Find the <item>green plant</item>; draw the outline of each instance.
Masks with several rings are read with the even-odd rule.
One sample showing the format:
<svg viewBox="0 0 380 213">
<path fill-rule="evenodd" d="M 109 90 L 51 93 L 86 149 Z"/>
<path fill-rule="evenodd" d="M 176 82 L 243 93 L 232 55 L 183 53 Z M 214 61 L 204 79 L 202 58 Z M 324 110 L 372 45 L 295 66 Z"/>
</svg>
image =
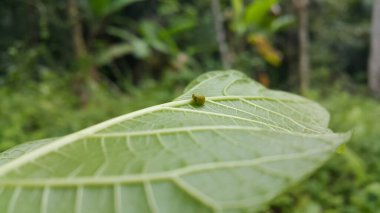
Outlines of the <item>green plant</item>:
<svg viewBox="0 0 380 213">
<path fill-rule="evenodd" d="M 104 19 L 105 17 L 114 13 L 121 10 L 128 5 L 141 0 L 87 0 L 87 3 L 91 12 L 94 17 L 98 18 L 102 18 Z"/>
<path fill-rule="evenodd" d="M 287 78 L 288 69 L 283 66 L 294 60 L 289 60 L 288 51 L 285 44 L 282 40 L 289 42 L 289 38 L 286 37 L 284 33 L 292 32 L 296 19 L 286 8 L 283 1 L 273 0 L 257 0 L 253 1 L 233 0 L 231 3 L 230 12 L 227 21 L 231 35 L 229 39 L 232 52 L 235 53 L 234 63 L 234 67 L 244 70 L 248 70 L 257 77 L 258 81 L 265 86 L 274 85 L 278 86 L 284 83 Z M 284 75 L 280 78 L 278 77 Z"/>
<path fill-rule="evenodd" d="M 5 212 L 113 212 L 203 212 L 237 210 L 257 211 L 273 198 L 308 175 L 324 163 L 347 138 L 349 134 L 337 134 L 328 129 L 329 114 L 317 104 L 304 98 L 284 92 L 268 90 L 236 70 L 225 72 L 212 72 L 202 75 L 192 82 L 176 100 L 117 117 L 73 134 L 58 138 L 47 139 L 21 145 L 0 154 L 0 210 Z M 206 99 L 203 105 L 194 106 L 191 98 L 194 93 L 204 95 Z"/>
<path fill-rule="evenodd" d="M 271 203 L 271 210 L 264 211 L 268 213 L 273 212 L 291 213 L 298 212 L 341 212 L 354 213 L 361 212 L 376 213 L 380 207 L 379 185 L 380 175 L 380 167 L 379 163 L 380 149 L 380 124 L 377 119 L 380 115 L 380 106 L 379 101 L 358 91 L 354 92 L 343 92 L 341 87 L 336 85 L 332 87 L 331 85 L 323 90 L 319 90 L 315 91 L 312 99 L 317 100 L 333 114 L 330 126 L 335 130 L 340 131 L 352 129 L 352 136 L 350 139 L 349 145 L 344 153 L 336 155 L 314 174 L 304 183 L 297 186 L 288 193 L 281 196 Z"/>
</svg>

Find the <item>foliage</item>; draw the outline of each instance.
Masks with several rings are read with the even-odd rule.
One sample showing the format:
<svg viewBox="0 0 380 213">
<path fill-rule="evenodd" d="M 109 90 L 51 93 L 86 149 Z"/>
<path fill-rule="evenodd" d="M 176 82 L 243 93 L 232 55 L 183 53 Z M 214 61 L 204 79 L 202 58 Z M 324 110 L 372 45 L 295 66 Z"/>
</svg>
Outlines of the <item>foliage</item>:
<svg viewBox="0 0 380 213">
<path fill-rule="evenodd" d="M 192 78 L 206 70 L 218 69 L 222 66 L 218 53 L 210 2 L 201 0 L 181 1 L 176 0 L 154 1 L 114 0 L 77 0 L 80 16 L 78 20 L 83 30 L 81 34 L 89 54 L 84 59 L 75 56 L 72 34 L 73 24 L 67 12 L 67 1 L 41 0 L 2 0 L 0 18 L 0 152 L 24 141 L 61 136 L 114 116 L 124 114 L 147 106 L 172 100 Z M 311 49 L 312 85 L 315 91 L 311 98 L 319 100 L 332 112 L 332 128 L 345 132 L 354 125 L 353 136 L 344 153 L 336 156 L 307 182 L 295 188 L 288 195 L 280 197 L 268 212 L 374 212 L 378 210 L 380 169 L 378 165 L 379 148 L 378 143 L 380 128 L 377 121 L 379 103 L 366 95 L 366 89 L 356 89 L 366 82 L 369 28 L 372 0 L 312 0 L 309 9 Z M 295 91 L 297 63 L 297 35 L 295 29 L 294 11 L 291 0 L 278 1 L 254 0 L 221 1 L 228 45 L 234 60 L 233 68 L 243 70 L 267 86 Z"/>
<path fill-rule="evenodd" d="M 27 141 L 44 138 L 61 136 L 114 116 L 122 114 L 155 104 L 169 101 L 175 94 L 179 94 L 183 85 L 188 82 L 193 77 L 189 73 L 183 72 L 165 76 L 159 83 L 153 79 L 147 80 L 137 88 L 126 81 L 127 86 L 123 89 L 129 92 L 127 94 L 123 92 L 111 85 L 100 85 L 88 83 L 84 86 L 88 96 L 86 105 L 83 106 L 80 101 L 81 97 L 75 89 L 70 87 L 77 82 L 64 75 L 56 75 L 51 72 L 45 71 L 43 78 L 39 84 L 35 84 L 31 81 L 24 80 L 22 86 L 15 87 L 14 84 L 8 83 L 8 87 L 0 88 L 0 99 L 7 101 L 1 101 L 0 108 L 0 130 L 0 150 L 2 151 L 23 141 Z M 145 98 L 148 93 L 150 98 Z M 11 113 L 13 111 L 18 113 Z"/>
<path fill-rule="evenodd" d="M 123 87 L 121 79 L 130 78 L 136 86 L 146 77 L 160 78 L 166 71 L 219 69 L 221 65 L 220 60 L 216 53 L 218 52 L 212 17 L 209 12 L 211 8 L 207 2 L 196 0 L 188 2 L 181 2 L 174 0 L 152 3 L 148 8 L 145 1 L 127 0 L 96 0 L 78 1 L 79 18 L 78 23 L 72 23 L 64 1 L 57 3 L 50 1 L 33 0 L 28 3 L 37 7 L 21 4 L 14 13 L 6 14 L 8 21 L 0 25 L 2 32 L 7 32 L 0 35 L 0 48 L 8 51 L 0 53 L 0 66 L 4 76 L 13 75 L 13 66 L 18 66 L 18 62 L 12 62 L 14 57 L 24 56 L 20 50 L 27 49 L 38 53 L 35 57 L 35 65 L 46 67 L 51 71 L 72 69 L 82 62 L 83 58 L 79 58 L 74 54 L 75 46 L 74 40 L 80 38 L 84 41 L 90 65 L 96 71 L 119 86 Z M 273 41 L 277 34 L 288 28 L 295 21 L 291 14 L 280 15 L 278 1 L 254 1 L 247 3 L 240 0 L 236 0 L 222 6 L 228 33 L 227 41 L 231 47 L 231 53 L 235 58 L 234 68 L 246 70 L 257 75 L 259 69 L 261 73 L 280 64 L 282 60 L 282 51 L 277 48 Z M 19 24 L 19 18 L 30 9 L 37 18 L 35 22 Z M 252 42 L 252 36 L 259 36 L 263 42 L 258 43 Z M 73 28 L 80 26 L 83 32 L 74 33 Z M 31 70 L 31 75 L 40 76 L 37 70 Z M 10 0 L 6 0 L 10 5 L 15 4 Z M 87 72 L 84 68 L 79 70 L 79 72 Z M 17 31 L 11 26 L 18 26 Z M 251 51 L 257 47 L 258 51 Z"/>
<path fill-rule="evenodd" d="M 377 212 L 380 207 L 380 190 L 379 186 L 380 174 L 379 158 L 380 154 L 380 144 L 378 140 L 380 137 L 380 124 L 378 121 L 380 114 L 380 108 L 379 101 L 374 100 L 359 93 L 355 95 L 345 92 L 340 92 L 336 87 L 335 90 L 328 90 L 326 94 L 322 96 L 320 92 L 315 93 L 313 97 L 321 100 L 322 104 L 332 113 L 331 127 L 339 131 L 345 131 L 353 127 L 353 134 L 351 139 L 347 144 L 346 151 L 340 155 L 336 155 L 323 167 L 305 183 L 296 187 L 288 195 L 279 197 L 271 208 L 284 212 L 346 212 L 350 213 L 361 212 Z"/>
<path fill-rule="evenodd" d="M 208 2 L 197 0 L 182 2 L 176 0 L 160 1 L 148 5 L 146 1 L 126 0 L 87 0 L 78 2 L 80 13 L 80 23 L 83 29 L 82 35 L 91 58 L 90 62 L 102 76 L 123 88 L 123 79 L 131 79 L 136 86 L 146 77 L 158 80 L 167 70 L 206 70 L 219 69 L 221 64 L 217 54 L 216 36 L 213 27 L 213 18 L 210 12 L 211 8 Z M 252 1 L 235 0 L 223 3 L 222 11 L 224 16 L 228 43 L 234 59 L 233 67 L 265 79 L 276 86 L 292 85 L 292 79 L 295 75 L 297 54 L 295 52 L 296 46 L 295 19 L 290 0 L 282 1 Z M 30 71 L 18 73 L 39 78 L 40 73 L 34 67 L 44 67 L 54 72 L 62 72 L 75 69 L 77 63 L 83 63 L 73 53 L 72 29 L 73 25 L 69 20 L 65 1 L 49 1 L 33 0 L 19 4 L 13 0 L 4 0 L 0 13 L 2 17 L 0 24 L 0 49 L 5 50 L 0 53 L 0 83 L 9 75 L 13 75 L 25 55 L 24 50 L 34 55 L 34 62 Z M 367 64 L 369 25 L 372 1 L 352 0 L 341 3 L 331 0 L 316 0 L 310 5 L 311 45 L 312 52 L 311 57 L 314 82 L 322 82 L 328 79 L 334 79 L 343 72 L 348 73 L 355 81 L 365 82 L 365 72 Z M 23 14 L 29 14 L 34 18 L 25 19 Z"/>
<path fill-rule="evenodd" d="M 242 0 L 233 0 L 231 3 L 232 9 L 231 7 L 232 14 L 228 21 L 230 29 L 235 35 L 230 37 L 232 50 L 236 55 L 234 66 L 244 70 L 250 70 L 254 68 L 252 72 L 259 76 L 259 81 L 265 85 L 269 85 L 269 79 L 268 77 L 274 69 L 276 73 L 282 64 L 285 51 L 280 49 L 274 44 L 274 40 L 279 37 L 278 34 L 290 28 L 294 25 L 295 19 L 293 15 L 282 11 L 282 7 L 277 0 L 262 0 L 246 2 Z M 275 83 L 279 83 L 274 78 L 270 79 Z M 247 47 L 244 49 L 241 47 L 243 46 Z M 244 51 L 246 55 L 242 53 Z"/>
<path fill-rule="evenodd" d="M 73 211 L 86 212 L 132 211 L 143 212 L 176 212 L 180 211 L 193 212 L 204 212 L 240 210 L 258 211 L 261 207 L 281 192 L 302 179 L 324 163 L 347 138 L 349 134 L 336 134 L 327 128 L 329 115 L 321 106 L 304 98 L 288 93 L 266 89 L 240 72 L 227 71 L 225 72 L 212 72 L 202 75 L 192 82 L 175 101 L 151 107 L 115 118 L 66 136 L 25 144 L 6 151 L 0 155 L 0 210 L 10 212 L 28 211 L 61 212 Z M 192 98 L 193 93 L 204 94 L 207 99 L 202 105 L 194 105 Z"/>
<path fill-rule="evenodd" d="M 311 15 L 311 40 L 312 38 L 311 48 L 312 52 L 311 56 L 312 66 L 314 71 L 314 78 L 317 82 L 326 80 L 326 76 L 320 76 L 319 73 L 328 70 L 328 76 L 336 77 L 344 73 L 349 74 L 352 78 L 358 82 L 363 82 L 366 78 L 366 70 L 368 61 L 369 43 L 369 34 L 370 18 L 372 5 L 372 1 L 354 0 L 349 0 L 342 4 L 333 0 L 319 0 L 312 3 L 313 10 L 310 11 Z"/>
</svg>

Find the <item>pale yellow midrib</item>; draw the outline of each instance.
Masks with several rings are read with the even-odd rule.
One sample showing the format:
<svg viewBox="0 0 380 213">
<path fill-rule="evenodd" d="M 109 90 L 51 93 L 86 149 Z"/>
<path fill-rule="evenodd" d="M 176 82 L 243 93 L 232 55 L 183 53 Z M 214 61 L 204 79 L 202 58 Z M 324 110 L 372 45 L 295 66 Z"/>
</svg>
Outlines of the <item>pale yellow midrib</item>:
<svg viewBox="0 0 380 213">
<path fill-rule="evenodd" d="M 176 107 L 184 105 L 191 103 L 191 100 L 182 100 L 180 101 L 175 101 L 159 105 L 154 106 L 140 110 L 117 117 L 98 124 L 85 129 L 80 131 L 58 139 L 55 141 L 45 145 L 41 147 L 31 151 L 13 160 L 8 162 L 0 167 L 0 177 L 5 175 L 8 172 L 18 167 L 50 152 L 58 149 L 66 145 L 88 136 L 115 124 L 143 115 L 151 113 L 158 111 L 163 110 L 168 107 Z M 273 100 L 277 99 L 259 96 L 216 96 L 214 97 L 208 97 L 206 98 L 214 101 L 229 100 L 237 100 L 242 98 L 247 99 L 254 99 Z M 298 100 L 291 100 L 284 99 L 282 100 L 298 102 Z"/>
<path fill-rule="evenodd" d="M 305 152 L 292 154 L 269 156 L 267 156 L 250 160 L 215 162 L 193 165 L 169 171 L 147 174 L 132 175 L 110 176 L 102 177 L 104 176 L 94 177 L 57 178 L 41 179 L 14 179 L 10 180 L 4 179 L 0 179 L 0 186 L 66 186 L 95 185 L 109 185 L 118 184 L 139 183 L 149 181 L 167 180 L 198 172 L 209 171 L 220 169 L 244 167 L 248 167 L 258 165 L 264 163 L 303 158 L 322 153 L 326 153 L 334 149 L 336 145 L 332 144 L 331 145 L 319 150 L 313 150 Z"/>
</svg>

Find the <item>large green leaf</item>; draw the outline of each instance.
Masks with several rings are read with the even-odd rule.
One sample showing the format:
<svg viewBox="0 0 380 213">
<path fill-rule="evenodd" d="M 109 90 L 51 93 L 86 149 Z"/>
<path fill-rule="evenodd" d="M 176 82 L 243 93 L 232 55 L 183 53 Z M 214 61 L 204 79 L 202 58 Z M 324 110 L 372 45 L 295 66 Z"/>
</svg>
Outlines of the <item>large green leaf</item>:
<svg viewBox="0 0 380 213">
<path fill-rule="evenodd" d="M 20 145 L 0 155 L 0 212 L 16 213 L 23 212 L 151 212 L 221 212 L 256 211 L 274 197 L 312 172 L 331 156 L 339 145 L 347 139 L 347 134 L 335 134 L 328 127 L 329 114 L 317 104 L 304 98 L 284 92 L 268 90 L 239 72 L 233 71 L 210 72 L 199 77 L 188 86 L 184 94 L 172 102 L 151 107 L 115 118 L 64 137 L 35 142 L 31 145 Z M 202 106 L 193 105 L 191 99 L 193 93 L 206 95 L 206 103 Z"/>
<path fill-rule="evenodd" d="M 278 0 L 255 0 L 247 7 L 245 15 L 245 23 L 248 25 L 253 24 L 255 25 L 259 25 L 263 23 L 265 19 L 268 19 L 269 17 L 270 8 L 275 4 L 278 3 Z"/>
<path fill-rule="evenodd" d="M 141 0 L 87 0 L 88 5 L 90 10 L 95 17 L 99 17 L 103 18 L 116 12 L 117 12 L 122 9 L 129 5 L 138 1 L 143 1 Z"/>
</svg>

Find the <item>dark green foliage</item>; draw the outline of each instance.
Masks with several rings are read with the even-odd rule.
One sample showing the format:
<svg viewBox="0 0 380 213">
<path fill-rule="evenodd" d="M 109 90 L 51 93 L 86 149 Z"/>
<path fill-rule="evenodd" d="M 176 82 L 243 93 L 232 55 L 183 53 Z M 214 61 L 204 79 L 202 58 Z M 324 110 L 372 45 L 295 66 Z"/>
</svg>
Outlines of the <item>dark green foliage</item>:
<svg viewBox="0 0 380 213">
<path fill-rule="evenodd" d="M 152 79 L 147 79 L 137 88 L 133 86 L 128 86 L 124 88 L 128 93 L 124 93 L 110 85 L 97 85 L 92 83 L 88 83 L 84 85 L 86 100 L 86 104 L 82 106 L 80 94 L 69 88 L 74 82 L 69 78 L 50 74 L 47 72 L 48 75 L 38 84 L 31 82 L 24 82 L 22 87 L 12 88 L 9 83 L 8 86 L 0 88 L 0 118 L 0 152 L 23 141 L 30 141 L 36 139 L 61 136 L 116 116 L 159 103 L 163 103 L 172 99 L 181 92 L 183 88 L 191 79 L 186 73 L 176 75 L 164 76 L 160 83 Z"/>
<path fill-rule="evenodd" d="M 325 107 L 331 112 L 332 117 L 331 128 L 338 131 L 346 131 L 352 128 L 353 134 L 351 140 L 347 143 L 345 153 L 338 154 L 309 179 L 302 184 L 296 187 L 287 195 L 279 197 L 276 201 L 272 209 L 279 209 L 283 212 L 346 212 L 350 213 L 363 212 L 376 213 L 380 207 L 380 167 L 379 163 L 380 149 L 380 122 L 377 121 L 380 116 L 380 103 L 371 98 L 360 95 L 354 95 L 344 92 L 330 92 L 331 94 L 324 96 L 315 96 L 315 98 L 320 99 Z"/>
<path fill-rule="evenodd" d="M 218 49 L 212 15 L 209 1 L 197 0 L 186 1 L 172 0 L 163 1 L 105 0 L 76 1 L 79 7 L 80 21 L 83 30 L 82 35 L 88 54 L 82 57 L 75 56 L 72 35 L 73 24 L 67 16 L 67 1 L 43 0 L 2 0 L 0 10 L 0 151 L 24 141 L 64 135 L 109 118 L 151 105 L 168 101 L 175 97 L 189 81 L 202 72 L 222 68 Z M 332 130 L 345 131 L 352 129 L 353 136 L 344 153 L 338 154 L 313 176 L 288 194 L 277 199 L 267 212 L 320 212 L 335 213 L 378 212 L 380 201 L 380 142 L 380 103 L 366 96 L 365 89 L 361 89 L 366 82 L 369 30 L 372 0 L 313 0 L 309 9 L 310 21 L 312 84 L 315 92 L 312 97 L 328 108 L 332 116 Z M 256 4 L 252 1 L 221 1 L 227 38 L 233 60 L 233 68 L 243 70 L 254 78 L 268 77 L 271 87 L 296 90 L 297 80 L 297 36 L 292 0 L 270 2 L 280 2 L 282 11 L 278 16 L 269 11 L 268 0 Z M 258 48 L 248 40 L 251 34 L 263 36 L 270 45 L 282 55 L 283 62 L 277 67 L 270 64 L 259 53 Z M 196 103 L 204 104 L 197 99 Z"/>
<path fill-rule="evenodd" d="M 335 77 L 344 74 L 352 76 L 354 80 L 364 83 L 366 76 L 367 65 L 368 61 L 370 20 L 372 8 L 372 1 L 354 0 L 349 0 L 343 3 L 333 0 L 319 0 L 312 3 L 311 18 L 311 37 L 312 41 L 311 48 L 312 52 L 311 57 L 312 64 L 315 70 L 314 74 L 315 80 L 325 81 L 327 77 Z M 322 72 L 328 72 L 328 76 L 323 76 Z"/>
</svg>

